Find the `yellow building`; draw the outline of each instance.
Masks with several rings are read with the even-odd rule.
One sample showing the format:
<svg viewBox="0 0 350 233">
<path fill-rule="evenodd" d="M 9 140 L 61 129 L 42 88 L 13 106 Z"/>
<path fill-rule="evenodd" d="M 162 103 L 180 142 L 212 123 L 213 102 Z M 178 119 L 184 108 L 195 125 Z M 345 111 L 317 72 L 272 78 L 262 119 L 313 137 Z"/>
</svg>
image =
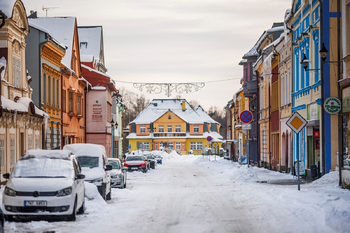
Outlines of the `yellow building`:
<svg viewBox="0 0 350 233">
<path fill-rule="evenodd" d="M 195 111 L 185 99 L 154 99 L 133 121 L 129 123 L 129 134 L 127 138 L 129 141 L 129 151 L 140 150 L 146 151 L 159 150 L 163 150 L 170 151 L 175 150 L 183 154 L 191 153 L 196 154 L 200 154 L 208 148 L 212 148 L 212 153 L 214 153 L 214 143 L 217 144 L 216 150 L 218 151 L 221 146 L 223 137 L 219 134 L 220 124 L 212 119 L 204 110 L 200 105 Z M 207 140 L 209 135 L 212 139 L 212 146 Z"/>
</svg>

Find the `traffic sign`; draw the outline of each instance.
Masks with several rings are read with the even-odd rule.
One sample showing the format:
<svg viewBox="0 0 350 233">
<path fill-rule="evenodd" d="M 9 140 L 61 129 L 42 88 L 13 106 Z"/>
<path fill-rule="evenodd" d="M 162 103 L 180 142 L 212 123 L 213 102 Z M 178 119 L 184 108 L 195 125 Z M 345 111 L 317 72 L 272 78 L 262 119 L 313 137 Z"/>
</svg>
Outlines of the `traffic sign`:
<svg viewBox="0 0 350 233">
<path fill-rule="evenodd" d="M 251 130 L 251 124 L 243 124 L 242 126 L 242 130 Z"/>
<path fill-rule="evenodd" d="M 215 142 L 213 145 L 213 147 L 217 148 L 218 146 L 219 145 Z"/>
<path fill-rule="evenodd" d="M 341 102 L 338 98 L 334 97 L 328 97 L 330 98 L 326 98 L 324 102 L 324 108 L 327 113 L 332 114 L 337 114 L 341 109 Z"/>
<path fill-rule="evenodd" d="M 289 119 L 286 123 L 294 132 L 298 134 L 302 129 L 306 126 L 307 122 L 298 112 L 295 112 Z"/>
<path fill-rule="evenodd" d="M 244 123 L 246 123 L 246 124 L 251 122 L 253 118 L 253 116 L 251 112 L 247 110 L 245 110 L 241 112 L 240 116 L 240 120 Z"/>
<path fill-rule="evenodd" d="M 208 136 L 207 139 L 208 142 L 212 141 L 214 139 L 210 136 Z"/>
</svg>

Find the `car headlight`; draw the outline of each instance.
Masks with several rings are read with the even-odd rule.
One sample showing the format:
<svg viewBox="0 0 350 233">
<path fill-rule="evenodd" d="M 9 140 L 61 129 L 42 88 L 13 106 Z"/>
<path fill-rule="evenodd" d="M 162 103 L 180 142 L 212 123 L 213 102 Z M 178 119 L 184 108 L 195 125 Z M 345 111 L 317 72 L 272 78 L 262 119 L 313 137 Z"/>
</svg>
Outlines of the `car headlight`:
<svg viewBox="0 0 350 233">
<path fill-rule="evenodd" d="M 66 196 L 71 194 L 72 192 L 72 187 L 69 187 L 58 191 L 57 194 L 57 196 L 61 197 L 62 196 Z"/>
<path fill-rule="evenodd" d="M 6 194 L 4 195 L 12 196 L 16 196 L 16 191 L 10 188 L 6 187 L 4 193 Z"/>
<path fill-rule="evenodd" d="M 117 174 L 113 176 L 110 177 L 115 178 L 121 178 L 123 176 L 121 174 Z"/>
<path fill-rule="evenodd" d="M 102 177 L 100 178 L 95 179 L 91 182 L 98 186 L 102 185 L 103 179 Z"/>
</svg>

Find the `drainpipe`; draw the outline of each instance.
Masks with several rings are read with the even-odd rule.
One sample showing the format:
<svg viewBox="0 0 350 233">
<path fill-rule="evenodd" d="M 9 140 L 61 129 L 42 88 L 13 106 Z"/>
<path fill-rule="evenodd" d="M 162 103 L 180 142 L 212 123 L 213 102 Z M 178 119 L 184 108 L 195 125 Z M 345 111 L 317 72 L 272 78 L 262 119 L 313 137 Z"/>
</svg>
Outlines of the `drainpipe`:
<svg viewBox="0 0 350 233">
<path fill-rule="evenodd" d="M 64 75 L 68 74 L 69 70 L 70 69 L 64 68 L 62 69 L 61 69 L 61 83 L 60 81 L 61 85 L 61 109 L 62 111 L 63 99 L 62 93 L 63 85 L 63 79 Z M 61 147 L 62 149 L 64 145 L 62 145 L 66 142 L 63 139 L 63 120 L 62 118 L 61 127 Z M 61 116 L 63 119 L 62 114 L 63 116 L 62 112 L 63 113 L 61 110 Z M 62 73 L 64 71 L 66 72 Z"/>
<path fill-rule="evenodd" d="M 326 174 L 325 173 L 325 111 L 323 106 L 324 102 L 324 62 L 321 61 L 321 65 L 320 69 L 321 73 L 321 113 L 322 117 L 321 121 L 322 131 L 321 135 L 322 139 L 321 138 L 322 148 L 322 175 Z M 320 5 L 320 46 L 324 45 L 323 44 L 323 0 L 318 0 Z"/>
<path fill-rule="evenodd" d="M 338 161 L 339 171 L 339 186 L 342 186 L 342 176 L 343 158 L 342 160 L 343 155 L 342 134 L 343 131 L 342 126 L 342 114 L 340 111 L 338 114 L 338 152 L 339 150 L 338 155 L 339 163 Z M 341 42 L 340 35 L 341 37 L 340 26 L 340 0 L 337 0 L 337 46 L 338 54 L 337 52 L 338 76 L 338 81 L 342 80 L 341 79 L 341 66 L 342 64 L 340 52 L 341 52 L 341 47 L 340 49 Z M 342 97 L 340 85 L 339 86 L 339 81 L 338 84 L 338 97 L 340 101 Z"/>
</svg>

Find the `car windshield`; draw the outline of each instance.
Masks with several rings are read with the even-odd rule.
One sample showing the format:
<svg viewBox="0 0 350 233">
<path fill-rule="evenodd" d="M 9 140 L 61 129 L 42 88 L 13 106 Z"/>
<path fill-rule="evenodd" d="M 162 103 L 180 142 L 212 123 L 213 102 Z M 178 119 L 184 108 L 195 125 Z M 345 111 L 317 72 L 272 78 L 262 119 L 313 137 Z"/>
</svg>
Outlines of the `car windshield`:
<svg viewBox="0 0 350 233">
<path fill-rule="evenodd" d="M 91 168 L 98 167 L 99 159 L 98 157 L 84 156 L 81 156 L 77 157 L 77 158 L 81 166 L 82 167 L 86 167 Z"/>
<path fill-rule="evenodd" d="M 118 161 L 112 160 L 108 160 L 109 165 L 113 166 L 112 167 L 112 169 L 120 169 L 120 165 Z"/>
<path fill-rule="evenodd" d="M 127 157 L 126 161 L 143 161 L 143 157 L 141 156 L 129 156 L 131 157 Z"/>
<path fill-rule="evenodd" d="M 17 162 L 12 173 L 12 177 L 17 178 L 68 178 L 73 176 L 74 172 L 71 160 L 58 159 L 46 158 L 29 158 L 31 159 L 20 160 Z"/>
</svg>

